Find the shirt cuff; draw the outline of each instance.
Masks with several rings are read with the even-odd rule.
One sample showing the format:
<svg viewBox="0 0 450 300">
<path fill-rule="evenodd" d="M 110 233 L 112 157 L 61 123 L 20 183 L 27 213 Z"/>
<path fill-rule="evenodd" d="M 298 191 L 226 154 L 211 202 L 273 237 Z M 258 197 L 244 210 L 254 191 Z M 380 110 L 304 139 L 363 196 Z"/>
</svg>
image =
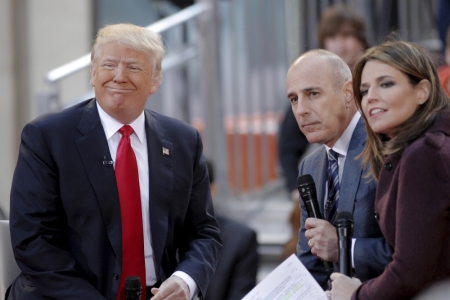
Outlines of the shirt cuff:
<svg viewBox="0 0 450 300">
<path fill-rule="evenodd" d="M 194 298 L 197 294 L 197 290 L 198 290 L 196 282 L 186 273 L 182 271 L 175 271 L 172 276 L 176 276 L 180 278 L 185 281 L 189 288 L 190 292 L 190 299 L 194 299 Z"/>
<path fill-rule="evenodd" d="M 352 259 L 351 257 L 352 262 L 352 266 L 353 270 L 355 268 L 354 259 L 354 248 L 356 240 L 355 238 L 352 238 L 352 243 L 351 252 L 352 256 L 351 254 Z"/>
</svg>

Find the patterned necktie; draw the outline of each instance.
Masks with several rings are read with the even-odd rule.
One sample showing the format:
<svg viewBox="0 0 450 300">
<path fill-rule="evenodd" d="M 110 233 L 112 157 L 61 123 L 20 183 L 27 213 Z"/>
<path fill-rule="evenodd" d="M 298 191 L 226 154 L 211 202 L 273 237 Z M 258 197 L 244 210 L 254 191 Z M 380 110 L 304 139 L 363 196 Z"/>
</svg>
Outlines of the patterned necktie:
<svg viewBox="0 0 450 300">
<path fill-rule="evenodd" d="M 339 190 L 340 186 L 339 181 L 339 175 L 338 158 L 339 154 L 331 149 L 330 148 L 328 156 L 328 175 L 327 179 L 328 187 L 328 198 L 325 205 L 325 218 L 331 223 L 333 223 L 335 217 L 339 202 Z"/>
<path fill-rule="evenodd" d="M 141 284 L 145 287 L 146 282 L 146 278 L 144 254 L 143 229 L 141 203 L 139 180 L 137 163 L 135 154 L 131 146 L 130 136 L 134 131 L 129 125 L 125 125 L 117 131 L 122 135 L 117 151 L 115 166 L 115 172 L 120 202 L 122 230 L 122 270 L 118 295 L 117 300 L 125 300 L 124 283 L 127 277 L 132 276 L 139 276 L 141 280 Z M 142 299 L 146 299 L 145 288 L 142 291 Z"/>
</svg>

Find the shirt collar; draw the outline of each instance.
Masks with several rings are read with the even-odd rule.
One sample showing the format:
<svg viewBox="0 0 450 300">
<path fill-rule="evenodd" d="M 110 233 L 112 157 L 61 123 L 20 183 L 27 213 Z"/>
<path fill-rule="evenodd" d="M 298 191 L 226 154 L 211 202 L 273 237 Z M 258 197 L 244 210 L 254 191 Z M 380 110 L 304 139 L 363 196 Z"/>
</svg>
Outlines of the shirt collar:
<svg viewBox="0 0 450 300">
<path fill-rule="evenodd" d="M 97 101 L 96 103 L 102 125 L 104 129 L 107 140 L 109 140 L 121 127 L 126 125 L 119 122 L 106 113 L 100 106 Z M 145 115 L 143 110 L 142 112 L 131 124 L 125 124 L 132 127 L 139 141 L 143 143 L 145 135 Z"/>
<path fill-rule="evenodd" d="M 331 149 L 332 149 L 340 155 L 345 157 L 347 154 L 349 145 L 354 131 L 361 116 L 360 112 L 358 110 L 354 115 L 351 121 L 341 136 L 336 142 L 332 148 L 331 148 L 326 145 L 325 145 L 327 152 Z"/>
</svg>

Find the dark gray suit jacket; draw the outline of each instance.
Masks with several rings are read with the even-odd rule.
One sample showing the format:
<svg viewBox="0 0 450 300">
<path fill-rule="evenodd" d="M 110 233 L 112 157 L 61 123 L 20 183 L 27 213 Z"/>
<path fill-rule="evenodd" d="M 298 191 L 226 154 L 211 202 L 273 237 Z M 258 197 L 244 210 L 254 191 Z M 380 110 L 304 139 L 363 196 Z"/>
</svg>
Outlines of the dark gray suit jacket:
<svg viewBox="0 0 450 300">
<path fill-rule="evenodd" d="M 356 158 L 363 150 L 367 138 L 363 118 L 360 118 L 351 138 L 340 184 L 340 197 L 338 211 L 348 211 L 353 213 L 354 223 L 354 232 L 353 236 L 356 240 L 354 251 L 355 272 L 354 276 L 363 281 L 373 278 L 381 274 L 385 266 L 391 259 L 391 254 L 386 244 L 374 215 L 374 203 L 376 188 L 376 183 L 363 177 L 365 173 L 362 168 L 361 161 Z M 304 159 L 301 164 L 299 175 L 310 174 L 313 178 L 316 185 L 318 201 L 323 216 L 328 160 L 325 146 L 322 146 Z M 306 208 L 303 201 L 301 201 L 302 216 L 297 253 L 300 260 L 323 288 L 327 288 L 328 277 L 321 261 L 312 254 L 305 235 L 305 221 L 308 217 Z M 334 263 L 336 272 L 339 266 Z"/>
<path fill-rule="evenodd" d="M 10 299 L 116 299 L 120 279 L 122 248 L 120 207 L 114 169 L 102 163 L 111 159 L 106 137 L 97 111 L 96 100 L 92 99 L 58 113 L 40 117 L 25 126 L 22 136 L 18 161 L 14 175 L 11 193 L 10 231 L 14 253 L 22 273 L 12 285 Z M 145 115 L 149 166 L 150 224 L 157 276 L 163 281 L 177 270 L 184 271 L 194 279 L 203 296 L 214 270 L 221 248 L 220 232 L 214 216 L 206 165 L 202 153 L 202 144 L 198 132 L 190 126 L 177 120 L 146 110 Z M 170 155 L 163 155 L 162 147 L 169 149 Z"/>
<path fill-rule="evenodd" d="M 205 296 L 205 300 L 240 300 L 255 287 L 256 283 L 259 260 L 259 256 L 257 250 L 258 245 L 256 232 L 252 229 L 244 224 L 223 216 L 217 215 L 217 219 L 222 234 L 223 250 L 214 275 L 211 279 L 207 292 Z"/>
</svg>

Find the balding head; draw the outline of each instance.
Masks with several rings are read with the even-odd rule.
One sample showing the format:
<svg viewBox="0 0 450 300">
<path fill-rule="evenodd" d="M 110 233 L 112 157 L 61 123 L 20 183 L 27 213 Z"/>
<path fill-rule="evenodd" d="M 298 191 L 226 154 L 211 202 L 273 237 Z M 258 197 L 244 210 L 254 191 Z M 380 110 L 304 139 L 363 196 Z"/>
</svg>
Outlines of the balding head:
<svg viewBox="0 0 450 300">
<path fill-rule="evenodd" d="M 350 70 L 347 64 L 338 56 L 326 50 L 313 50 L 302 55 L 293 62 L 288 70 L 286 82 L 287 88 L 288 98 L 292 105 L 292 108 L 300 128 L 307 138 L 309 142 L 315 143 L 325 144 L 331 147 L 341 136 L 351 121 L 356 111 L 356 106 L 353 100 L 352 78 Z"/>
<path fill-rule="evenodd" d="M 290 69 L 306 61 L 309 61 L 314 58 L 321 59 L 327 64 L 327 71 L 331 73 L 331 77 L 334 90 L 337 92 L 339 91 L 344 83 L 352 80 L 352 76 L 351 71 L 347 64 L 337 55 L 329 51 L 321 49 L 315 49 L 307 52 L 300 56 L 292 62 L 289 68 L 288 73 Z"/>
</svg>

